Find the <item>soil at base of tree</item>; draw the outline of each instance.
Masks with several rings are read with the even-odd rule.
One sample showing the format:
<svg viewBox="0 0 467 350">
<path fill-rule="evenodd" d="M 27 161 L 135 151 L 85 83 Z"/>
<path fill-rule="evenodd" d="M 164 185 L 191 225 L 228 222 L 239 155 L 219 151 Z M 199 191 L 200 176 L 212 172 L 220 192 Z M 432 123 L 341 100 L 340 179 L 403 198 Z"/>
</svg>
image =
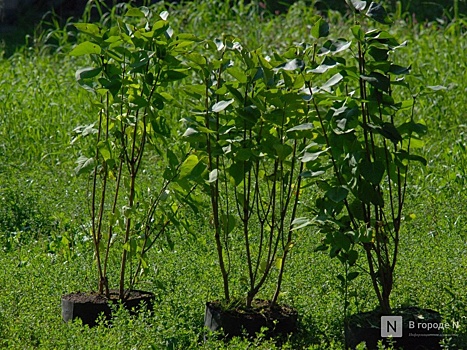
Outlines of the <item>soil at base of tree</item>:
<svg viewBox="0 0 467 350">
<path fill-rule="evenodd" d="M 110 302 L 117 302 L 119 299 L 119 294 L 118 290 L 110 290 L 110 294 L 108 299 L 105 295 L 95 292 L 78 292 L 65 295 L 62 296 L 62 300 L 78 303 L 85 303 L 104 304 Z M 130 291 L 125 291 L 124 299 L 122 300 L 127 301 L 136 300 L 153 297 L 152 293 L 136 290 L 132 290 Z"/>
</svg>

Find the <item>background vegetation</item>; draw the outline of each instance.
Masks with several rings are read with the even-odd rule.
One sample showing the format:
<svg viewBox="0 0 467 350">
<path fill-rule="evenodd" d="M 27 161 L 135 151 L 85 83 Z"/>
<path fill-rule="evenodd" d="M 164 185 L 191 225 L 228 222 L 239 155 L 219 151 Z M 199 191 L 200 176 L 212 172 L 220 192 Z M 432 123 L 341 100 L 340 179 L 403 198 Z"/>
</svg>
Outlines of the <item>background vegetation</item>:
<svg viewBox="0 0 467 350">
<path fill-rule="evenodd" d="M 412 16 L 412 18 L 421 22 L 428 21 L 432 21 L 438 19 L 451 19 L 458 16 L 460 14 L 467 14 L 467 3 L 463 0 L 434 0 L 430 1 L 424 0 L 384 0 L 380 2 L 389 10 L 396 14 L 402 14 L 405 16 Z M 324 1 L 316 1 L 316 7 L 322 10 L 328 9 L 337 10 L 345 13 L 347 9 L 344 1 L 334 0 L 328 0 Z M 281 1 L 270 0 L 271 6 L 280 6 Z"/>
<path fill-rule="evenodd" d="M 88 95 L 75 81 L 75 70 L 83 65 L 82 59 L 65 55 L 78 39 L 71 25 L 60 26 L 52 24 L 38 29 L 34 40 L 9 57 L 0 60 L 0 264 L 0 347 L 15 349 L 41 348 L 74 349 L 124 348 L 132 349 L 245 348 L 253 346 L 268 349 L 275 346 L 271 341 L 251 342 L 237 339 L 227 344 L 206 332 L 203 327 L 204 303 L 222 294 L 208 217 L 189 215 L 190 227 L 185 231 L 173 231 L 170 235 L 171 242 L 162 242 L 151 254 L 150 273 L 139 287 L 156 293 L 155 313 L 131 317 L 121 309 L 110 327 L 104 324 L 92 329 L 73 323 L 63 324 L 60 314 L 60 295 L 71 292 L 91 290 L 95 285 L 95 272 L 89 268 L 93 258 L 89 235 L 87 184 L 85 178 L 75 177 L 73 171 L 80 148 L 73 143 L 73 128 L 90 123 L 96 111 L 89 103 Z M 408 40 L 408 47 L 398 53 L 404 62 L 412 62 L 412 68 L 424 85 L 447 87 L 441 94 L 425 97 L 419 101 L 415 114 L 426 122 L 429 132 L 419 152 L 428 160 L 428 166 L 412 168 L 414 177 L 406 206 L 410 219 L 402 233 L 401 256 L 392 303 L 394 307 L 402 305 L 415 305 L 440 311 L 445 322 L 459 322 L 460 327 L 442 339 L 448 348 L 461 348 L 467 344 L 467 210 L 465 205 L 467 177 L 467 128 L 465 107 L 467 103 L 467 71 L 465 22 L 415 22 L 409 17 L 400 16 L 392 30 L 400 41 Z M 290 338 L 283 348 L 341 349 L 343 342 L 342 318 L 343 302 L 336 275 L 342 272 L 339 263 L 314 250 L 321 238 L 309 227 L 301 231 L 291 255 L 280 301 L 296 306 L 300 314 L 300 332 Z M 257 4 L 232 4 L 207 0 L 179 5 L 157 5 L 159 10 L 168 9 L 173 27 L 177 30 L 214 38 L 227 33 L 238 36 L 252 48 L 259 47 L 267 51 L 282 51 L 294 42 L 311 41 L 309 24 L 316 11 L 298 1 L 285 13 L 275 16 L 261 10 Z M 376 300 L 364 292 L 370 288 L 368 277 L 359 277 L 352 286 L 351 312 L 366 311 L 376 307 Z M 344 15 L 331 11 L 327 14 L 333 37 L 348 36 L 350 23 Z M 175 106 L 166 111 L 176 127 L 184 111 Z"/>
</svg>

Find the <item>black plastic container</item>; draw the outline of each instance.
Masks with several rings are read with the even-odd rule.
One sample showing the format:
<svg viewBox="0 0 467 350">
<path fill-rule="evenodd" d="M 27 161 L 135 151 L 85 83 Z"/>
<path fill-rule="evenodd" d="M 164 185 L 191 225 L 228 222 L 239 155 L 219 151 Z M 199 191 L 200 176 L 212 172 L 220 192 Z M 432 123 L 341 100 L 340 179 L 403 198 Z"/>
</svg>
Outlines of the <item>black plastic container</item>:
<svg viewBox="0 0 467 350">
<path fill-rule="evenodd" d="M 259 300 L 255 300 L 251 309 L 239 308 L 223 309 L 220 302 L 209 302 L 206 304 L 204 324 L 209 330 L 214 331 L 222 330 L 226 338 L 231 338 L 235 336 L 245 336 L 253 338 L 265 328 L 266 328 L 264 335 L 268 338 L 274 338 L 286 335 L 295 332 L 298 326 L 298 314 L 296 310 L 286 305 L 281 306 L 277 305 L 271 308 L 269 301 Z"/>
<path fill-rule="evenodd" d="M 388 326 L 386 323 L 387 330 L 394 331 L 399 327 L 402 336 L 390 338 L 381 336 L 381 317 L 386 316 L 377 311 L 361 313 L 350 316 L 346 322 L 345 328 L 346 348 L 355 349 L 358 344 L 365 342 L 368 350 L 377 349 L 377 345 L 378 341 L 382 341 L 386 345 L 393 345 L 395 349 L 426 350 L 436 350 L 441 349 L 440 344 L 442 333 L 440 327 L 441 321 L 441 317 L 438 312 L 428 309 L 423 309 L 415 307 L 407 307 L 393 310 L 392 315 L 402 317 L 402 323 L 398 324 L 392 323 Z"/>
<path fill-rule="evenodd" d="M 98 318 L 102 313 L 108 321 L 111 319 L 111 303 L 116 303 L 119 301 L 118 296 L 118 291 L 112 290 L 110 293 L 110 298 L 107 298 L 103 295 L 93 292 L 84 293 L 80 292 L 63 295 L 61 299 L 62 317 L 65 322 L 67 322 L 77 318 L 81 319 L 83 324 L 89 325 L 91 327 L 95 326 Z M 153 293 L 135 290 L 126 293 L 126 297 L 122 302 L 123 306 L 131 312 L 137 311 L 144 303 L 147 309 L 152 310 L 153 306 L 154 297 Z"/>
</svg>

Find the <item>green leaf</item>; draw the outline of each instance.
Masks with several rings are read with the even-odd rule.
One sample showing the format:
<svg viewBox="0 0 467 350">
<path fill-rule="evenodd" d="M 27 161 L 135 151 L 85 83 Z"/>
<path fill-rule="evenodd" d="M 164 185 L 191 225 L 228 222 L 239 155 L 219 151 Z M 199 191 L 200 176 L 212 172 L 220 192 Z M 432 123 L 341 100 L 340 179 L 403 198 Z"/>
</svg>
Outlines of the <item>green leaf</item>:
<svg viewBox="0 0 467 350">
<path fill-rule="evenodd" d="M 411 121 L 401 125 L 397 128 L 401 135 L 406 134 L 410 135 L 413 133 L 417 134 L 418 136 L 422 136 L 426 134 L 428 132 L 428 128 L 425 124 L 417 123 Z"/>
<path fill-rule="evenodd" d="M 299 218 L 295 218 L 292 222 L 292 230 L 297 230 L 303 228 L 312 224 L 312 221 L 309 219 L 305 217 L 301 217 Z"/>
<path fill-rule="evenodd" d="M 284 161 L 293 151 L 292 147 L 286 144 L 277 143 L 273 145 L 274 149 L 275 149 L 278 156 L 281 161 Z"/>
<path fill-rule="evenodd" d="M 391 24 L 392 22 L 383 6 L 374 2 L 372 2 L 369 7 L 368 11 L 366 12 L 366 16 L 367 16 L 380 23 L 385 24 Z"/>
<path fill-rule="evenodd" d="M 294 58 L 290 61 L 284 63 L 280 65 L 275 69 L 278 70 L 282 69 L 288 71 L 299 70 L 303 70 L 303 69 L 305 66 L 304 62 L 302 60 Z"/>
<path fill-rule="evenodd" d="M 363 205 L 361 201 L 355 198 L 349 203 L 349 210 L 355 219 L 363 221 L 365 216 L 364 214 Z"/>
<path fill-rule="evenodd" d="M 252 152 L 250 148 L 239 148 L 241 149 L 237 149 L 235 153 L 235 157 L 237 161 L 245 161 L 249 160 L 252 156 Z"/>
<path fill-rule="evenodd" d="M 345 188 L 341 186 L 337 187 L 334 187 L 327 191 L 326 196 L 333 201 L 333 202 L 338 203 L 344 200 L 347 196 L 349 191 Z"/>
<path fill-rule="evenodd" d="M 130 241 L 129 241 L 125 243 L 122 248 L 128 252 L 130 252 L 131 248 L 131 246 Z"/>
<path fill-rule="evenodd" d="M 185 69 L 181 70 L 168 70 L 163 73 L 162 78 L 165 82 L 171 82 L 183 79 L 184 78 L 187 76 L 187 70 Z"/>
<path fill-rule="evenodd" d="M 230 214 L 226 215 L 227 214 L 222 214 L 220 217 L 220 223 L 222 227 L 225 234 L 229 234 L 235 229 L 236 225 L 236 219 L 234 215 Z"/>
<path fill-rule="evenodd" d="M 312 178 L 320 176 L 326 173 L 325 172 L 324 170 L 319 170 L 317 171 L 306 171 L 301 173 L 300 176 L 303 178 Z"/>
<path fill-rule="evenodd" d="M 77 127 L 73 130 L 74 133 L 79 134 L 83 137 L 87 136 L 88 135 L 96 134 L 98 133 L 98 129 L 94 128 L 95 124 L 96 123 L 91 123 L 93 124 L 85 125 L 81 125 Z"/>
<path fill-rule="evenodd" d="M 349 272 L 347 275 L 347 281 L 349 282 L 355 279 L 359 276 L 359 272 L 357 271 L 353 271 L 355 272 Z"/>
<path fill-rule="evenodd" d="M 400 65 L 391 64 L 389 72 L 396 75 L 409 74 L 411 69 L 411 66 L 407 67 L 399 66 Z"/>
<path fill-rule="evenodd" d="M 321 18 L 319 18 L 319 19 L 313 26 L 311 30 L 311 33 L 313 37 L 317 39 L 328 36 L 329 34 L 329 25 L 326 21 Z"/>
<path fill-rule="evenodd" d="M 291 128 L 286 131 L 290 138 L 295 139 L 301 139 L 306 137 L 310 137 L 312 133 L 310 131 L 314 129 L 314 125 L 311 123 L 304 123 Z"/>
<path fill-rule="evenodd" d="M 437 86 L 426 86 L 426 88 L 427 88 L 434 91 L 440 91 L 447 90 L 447 87 L 439 85 L 435 85 Z"/>
<path fill-rule="evenodd" d="M 396 153 L 396 157 L 402 162 L 402 160 L 416 161 L 419 162 L 425 166 L 427 165 L 427 160 L 423 157 L 418 155 L 410 154 L 406 151 L 402 151 L 402 150 Z"/>
<path fill-rule="evenodd" d="M 383 91 L 388 92 L 389 92 L 390 82 L 389 78 L 388 78 L 382 74 L 377 72 L 373 72 L 368 75 L 361 75 L 361 79 L 368 82 L 375 87 Z"/>
<path fill-rule="evenodd" d="M 98 25 L 90 23 L 74 23 L 73 26 L 74 26 L 81 32 L 98 38 L 102 37 L 101 30 L 98 26 Z"/>
<path fill-rule="evenodd" d="M 389 49 L 385 49 L 373 46 L 370 46 L 367 52 L 374 60 L 380 62 L 382 61 L 386 62 L 388 60 L 389 54 L 388 55 Z"/>
<path fill-rule="evenodd" d="M 374 242 L 375 238 L 375 232 L 374 228 L 368 227 L 365 225 L 363 225 L 359 228 L 358 233 L 359 241 L 363 243 L 369 243 Z"/>
<path fill-rule="evenodd" d="M 247 75 L 246 75 L 244 70 L 243 70 L 238 67 L 234 66 L 227 69 L 227 72 L 239 82 L 242 84 L 246 84 L 247 82 Z"/>
<path fill-rule="evenodd" d="M 334 247 L 342 249 L 347 252 L 350 248 L 352 243 L 349 237 L 342 232 L 336 232 L 336 233 L 333 238 L 333 241 Z"/>
<path fill-rule="evenodd" d="M 366 65 L 366 68 L 370 71 L 377 71 L 383 74 L 385 74 L 389 73 L 390 67 L 390 62 L 386 60 L 383 60 L 379 61 L 376 60 L 372 61 L 368 61 Z"/>
<path fill-rule="evenodd" d="M 238 111 L 238 116 L 239 116 L 243 119 L 248 122 L 247 128 L 257 123 L 261 116 L 261 111 L 254 105 L 250 105 L 236 111 Z"/>
<path fill-rule="evenodd" d="M 189 141 L 196 142 L 201 142 L 205 140 L 205 136 L 198 130 L 190 127 L 188 127 L 182 136 L 184 138 L 189 138 Z"/>
<path fill-rule="evenodd" d="M 166 153 L 167 158 L 171 167 L 175 168 L 178 166 L 179 162 L 178 158 L 174 152 L 169 148 L 167 148 Z"/>
<path fill-rule="evenodd" d="M 159 15 L 162 20 L 166 21 L 169 15 L 169 12 L 164 10 L 165 11 L 162 11 Z"/>
<path fill-rule="evenodd" d="M 355 250 L 350 250 L 348 253 L 348 262 L 351 266 L 355 264 L 358 259 L 358 252 Z"/>
<path fill-rule="evenodd" d="M 339 73 L 338 73 L 333 76 L 327 81 L 325 83 L 322 87 L 321 85 L 321 89 L 326 90 L 327 90 L 331 87 L 336 85 L 342 81 L 344 77 Z"/>
<path fill-rule="evenodd" d="M 259 265 L 259 271 L 262 275 L 265 272 L 268 267 L 268 263 L 267 260 L 262 260 Z M 272 267 L 272 264 L 271 265 Z"/>
<path fill-rule="evenodd" d="M 185 178 L 191 174 L 194 168 L 198 165 L 199 161 L 198 157 L 197 156 L 192 154 L 188 156 L 182 164 L 180 168 L 180 179 L 181 179 Z"/>
<path fill-rule="evenodd" d="M 235 162 L 230 166 L 228 171 L 229 171 L 230 176 L 234 179 L 234 183 L 236 187 L 237 186 L 244 180 L 245 172 L 247 174 L 249 162 L 240 161 L 239 162 Z M 245 162 L 247 166 L 246 168 L 245 166 Z"/>
<path fill-rule="evenodd" d="M 97 145 L 98 150 L 99 148 L 99 153 L 101 154 L 105 161 L 109 160 L 111 157 L 111 152 L 110 145 L 108 141 L 100 141 Z"/>
<path fill-rule="evenodd" d="M 324 244 L 322 244 L 318 246 L 314 249 L 314 252 L 326 251 L 328 249 L 328 245 Z"/>
<path fill-rule="evenodd" d="M 275 262 L 275 266 L 278 270 L 279 269 L 281 268 L 283 263 L 283 259 L 279 257 L 277 258 L 276 258 Z"/>
<path fill-rule="evenodd" d="M 85 42 L 79 44 L 68 54 L 71 56 L 79 56 L 91 54 L 100 54 L 101 52 L 101 47 L 98 45 L 89 41 L 85 41 Z"/>
<path fill-rule="evenodd" d="M 366 8 L 367 4 L 367 2 L 365 1 L 355 0 L 351 0 L 350 3 L 351 6 L 357 11 L 362 11 Z"/>
<path fill-rule="evenodd" d="M 89 158 L 84 156 L 80 156 L 76 162 L 78 164 L 75 168 L 74 170 L 77 175 L 92 172 L 90 171 L 94 169 L 95 163 L 94 158 Z"/>
<path fill-rule="evenodd" d="M 100 67 L 96 68 L 92 67 L 85 67 L 87 68 L 83 68 L 76 71 L 75 76 L 76 80 L 79 81 L 83 80 L 84 79 L 89 79 L 94 77 L 100 74 L 102 70 L 102 68 Z"/>
<path fill-rule="evenodd" d="M 378 130 L 381 135 L 390 140 L 394 143 L 397 143 L 402 141 L 402 137 L 396 127 L 391 123 L 387 122 L 388 123 L 383 123 L 381 128 L 379 129 Z"/>
<path fill-rule="evenodd" d="M 385 168 L 384 163 L 380 161 L 376 161 L 372 162 L 364 158 L 359 165 L 359 170 L 361 175 L 369 182 L 374 185 L 378 185 L 380 184 L 385 172 Z"/>
<path fill-rule="evenodd" d="M 419 162 L 425 166 L 427 166 L 427 161 L 424 157 L 417 155 L 410 154 L 409 156 L 409 160 L 415 161 Z"/>
<path fill-rule="evenodd" d="M 108 90 L 113 96 L 116 96 L 118 92 L 119 92 L 122 85 L 122 81 L 119 77 L 115 77 L 110 80 L 101 77 L 101 78 L 97 79 L 103 88 Z"/>
<path fill-rule="evenodd" d="M 357 116 L 359 115 L 360 111 L 357 106 L 348 105 L 344 104 L 344 105 L 338 108 L 331 108 L 333 111 L 333 117 L 335 121 L 335 126 L 333 129 L 334 133 L 339 135 L 348 133 L 353 132 L 354 128 L 358 126 L 358 120 Z"/>
<path fill-rule="evenodd" d="M 372 204 L 376 205 L 380 207 L 384 207 L 384 201 L 381 195 L 381 193 L 377 192 L 373 186 L 367 181 L 361 178 L 358 182 L 357 196 L 363 203 L 368 204 Z"/>
<path fill-rule="evenodd" d="M 189 94 L 190 96 L 196 99 L 202 98 L 200 97 L 205 95 L 205 88 L 203 85 L 199 84 L 200 85 L 185 85 L 183 88 L 185 93 Z"/>
<path fill-rule="evenodd" d="M 351 29 L 352 33 L 357 40 L 361 42 L 363 42 L 365 38 L 365 34 L 360 25 L 355 25 L 351 27 Z"/>
<path fill-rule="evenodd" d="M 124 217 L 126 218 L 130 218 L 131 216 L 135 214 L 135 207 L 124 205 L 122 208 L 121 212 L 122 212 Z"/>
<path fill-rule="evenodd" d="M 425 142 L 419 138 L 417 137 L 411 137 L 410 140 L 410 147 L 413 148 L 421 148 L 425 146 Z"/>
<path fill-rule="evenodd" d="M 327 149 L 316 152 L 305 152 L 302 158 L 301 157 L 301 161 L 305 163 L 316 160 L 320 155 L 327 152 L 329 150 Z"/>
<path fill-rule="evenodd" d="M 310 70 L 310 72 L 319 74 L 324 73 L 330 69 L 335 67 L 340 64 L 339 62 L 328 56 L 326 56 L 322 63 L 317 67 L 314 69 Z"/>
<path fill-rule="evenodd" d="M 237 101 L 244 102 L 243 98 L 244 98 L 243 94 L 231 84 L 226 84 L 224 85 Z M 246 75 L 245 77 L 245 84 L 246 82 Z"/>
<path fill-rule="evenodd" d="M 305 131 L 312 130 L 314 129 L 314 125 L 311 123 L 305 123 L 291 128 L 287 130 L 287 132 L 300 131 Z"/>
<path fill-rule="evenodd" d="M 125 14 L 126 17 L 145 17 L 144 13 L 139 9 L 137 8 L 130 8 Z"/>
<path fill-rule="evenodd" d="M 218 51 L 222 51 L 225 47 L 224 41 L 219 39 L 214 39 L 214 43 L 215 47 L 217 50 Z"/>
<path fill-rule="evenodd" d="M 141 256 L 138 252 L 139 261 L 141 261 L 142 270 L 141 270 L 140 274 L 144 274 L 146 273 L 149 266 L 147 261 L 142 257 L 144 256 Z"/>
<path fill-rule="evenodd" d="M 196 64 L 201 67 L 205 67 L 207 63 L 207 62 L 205 57 L 198 53 L 190 53 L 184 56 Z"/>
<path fill-rule="evenodd" d="M 351 46 L 351 41 L 348 41 L 344 39 L 339 39 L 335 40 L 330 40 L 326 41 L 324 45 L 320 49 L 318 53 L 319 56 L 331 54 L 335 54 L 346 50 Z"/>
<path fill-rule="evenodd" d="M 212 170 L 209 174 L 209 179 L 205 182 L 209 183 L 212 183 L 216 181 L 217 181 L 218 177 L 218 169 L 216 169 Z"/>
<path fill-rule="evenodd" d="M 397 49 L 395 48 L 406 46 L 406 42 L 399 44 L 395 37 L 388 32 L 387 31 L 375 30 L 369 30 L 365 35 L 368 39 L 369 42 L 376 43 L 377 46 L 381 46 L 381 44 L 383 44 L 391 49 Z"/>
<path fill-rule="evenodd" d="M 234 102 L 234 99 L 230 99 L 232 100 L 222 101 L 220 101 L 216 103 L 212 106 L 212 112 L 217 113 L 218 113 L 224 110 L 231 104 Z"/>
</svg>

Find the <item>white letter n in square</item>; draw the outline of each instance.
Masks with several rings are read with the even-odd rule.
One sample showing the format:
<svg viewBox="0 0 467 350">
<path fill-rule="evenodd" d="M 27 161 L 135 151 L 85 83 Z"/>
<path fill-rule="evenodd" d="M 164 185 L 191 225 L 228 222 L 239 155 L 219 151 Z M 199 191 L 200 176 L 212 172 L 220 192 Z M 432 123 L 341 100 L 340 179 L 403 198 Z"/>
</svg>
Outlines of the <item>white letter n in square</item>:
<svg viewBox="0 0 467 350">
<path fill-rule="evenodd" d="M 389 337 L 391 336 L 395 338 L 398 337 L 402 337 L 402 333 L 403 325 L 402 316 L 382 316 L 381 319 L 381 337 Z"/>
</svg>

